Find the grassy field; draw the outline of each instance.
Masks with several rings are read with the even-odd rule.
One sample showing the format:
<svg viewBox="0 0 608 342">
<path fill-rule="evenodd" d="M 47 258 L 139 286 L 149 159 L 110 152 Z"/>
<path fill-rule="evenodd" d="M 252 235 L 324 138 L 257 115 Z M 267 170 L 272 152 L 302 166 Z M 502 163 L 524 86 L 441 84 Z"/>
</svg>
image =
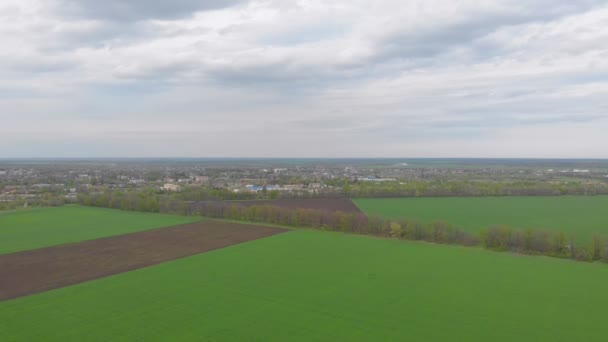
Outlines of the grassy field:
<svg viewBox="0 0 608 342">
<path fill-rule="evenodd" d="M 291 232 L 155 266 L 37 295 L 0 303 L 0 341 L 180 341 L 536 341 L 605 341 L 608 331 L 604 315 L 608 297 L 605 285 L 608 281 L 608 269 L 605 265 L 581 263 L 552 258 L 518 256 L 475 249 L 388 240 L 318 231 L 296 230 Z"/>
<path fill-rule="evenodd" d="M 200 220 L 200 218 L 144 213 L 130 212 L 98 208 L 75 206 L 67 206 L 55 208 L 40 208 L 3 213 L 0 217 L 0 255 L 13 252 L 87 240 L 139 231 L 149 229 L 175 225 Z"/>
<path fill-rule="evenodd" d="M 553 229 L 562 231 L 575 236 L 581 241 L 589 239 L 594 233 L 608 234 L 608 196 L 585 197 L 581 196 L 566 196 L 562 197 L 514 197 L 440 198 L 408 198 L 386 199 L 354 199 L 355 204 L 367 214 L 389 218 L 407 218 L 427 222 L 438 220 L 444 220 L 469 231 L 475 232 L 492 225 L 506 225 L 512 228 L 522 228 Z"/>
</svg>

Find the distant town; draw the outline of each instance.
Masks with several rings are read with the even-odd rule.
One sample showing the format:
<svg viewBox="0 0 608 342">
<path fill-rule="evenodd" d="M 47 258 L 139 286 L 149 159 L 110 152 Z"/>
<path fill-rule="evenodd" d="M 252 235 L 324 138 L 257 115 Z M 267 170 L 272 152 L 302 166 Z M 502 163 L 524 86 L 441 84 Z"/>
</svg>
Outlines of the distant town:
<svg viewBox="0 0 608 342">
<path fill-rule="evenodd" d="M 156 160 L 70 160 L 49 162 L 45 160 L 0 160 L 0 203 L 13 206 L 26 206 L 41 203 L 48 205 L 78 202 L 80 194 L 92 194 L 118 190 L 129 191 L 147 190 L 160 194 L 203 192 L 212 192 L 220 199 L 246 199 L 259 198 L 356 196 L 389 197 L 393 194 L 419 196 L 461 195 L 458 183 L 466 182 L 461 191 L 473 191 L 472 195 L 503 195 L 518 194 L 523 187 L 538 192 L 531 194 L 557 195 L 592 191 L 603 194 L 608 186 L 608 161 L 548 160 L 445 160 L 441 159 L 397 160 L 356 159 L 314 160 L 286 160 L 281 159 L 261 160 L 180 160 L 176 159 Z M 481 185 L 485 188 L 503 185 L 516 191 L 499 190 L 493 194 L 474 190 Z"/>
</svg>

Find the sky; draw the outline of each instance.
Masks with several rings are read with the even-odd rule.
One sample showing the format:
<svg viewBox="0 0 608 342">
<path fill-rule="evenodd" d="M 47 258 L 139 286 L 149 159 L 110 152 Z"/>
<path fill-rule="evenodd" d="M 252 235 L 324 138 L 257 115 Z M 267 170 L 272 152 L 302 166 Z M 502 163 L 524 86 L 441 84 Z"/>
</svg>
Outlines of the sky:
<svg viewBox="0 0 608 342">
<path fill-rule="evenodd" d="M 605 1 L 513 0 L 379 0 L 293 1 L 271 0 L 131 0 L 1 0 L 0 13 L 0 158 L 59 157 L 402 157 L 608 158 L 608 6 Z"/>
</svg>

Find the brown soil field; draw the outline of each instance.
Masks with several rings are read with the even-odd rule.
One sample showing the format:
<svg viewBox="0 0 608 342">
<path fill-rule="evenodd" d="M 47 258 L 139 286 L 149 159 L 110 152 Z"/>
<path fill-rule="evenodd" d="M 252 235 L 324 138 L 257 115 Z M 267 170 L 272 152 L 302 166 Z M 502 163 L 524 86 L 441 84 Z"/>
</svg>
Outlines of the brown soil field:
<svg viewBox="0 0 608 342">
<path fill-rule="evenodd" d="M 214 221 L 201 222 L 176 226 L 70 244 L 3 255 L 0 256 L 0 301 L 15 298 L 75 284 L 164 262 L 252 240 L 286 232 L 284 229 L 254 225 L 230 223 Z"/>
<path fill-rule="evenodd" d="M 246 206 L 263 205 L 267 205 L 290 209 L 310 209 L 331 211 L 334 212 L 339 211 L 347 213 L 362 213 L 359 209 L 350 199 L 344 198 L 313 198 L 311 199 L 288 199 L 266 200 L 234 201 L 230 201 L 230 203 Z"/>
</svg>

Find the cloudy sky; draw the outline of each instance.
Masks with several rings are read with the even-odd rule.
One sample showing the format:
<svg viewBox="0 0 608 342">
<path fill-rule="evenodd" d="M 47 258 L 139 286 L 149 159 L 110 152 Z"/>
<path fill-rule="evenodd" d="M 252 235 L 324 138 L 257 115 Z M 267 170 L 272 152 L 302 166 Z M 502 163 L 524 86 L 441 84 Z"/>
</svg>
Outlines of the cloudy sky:
<svg viewBox="0 0 608 342">
<path fill-rule="evenodd" d="M 240 157 L 608 157 L 608 6 L 605 1 L 513 0 L 422 0 L 418 1 L 308 0 L 170 0 L 1 0 L 0 13 L 0 157 L 144 157 L 149 156 Z"/>
</svg>

